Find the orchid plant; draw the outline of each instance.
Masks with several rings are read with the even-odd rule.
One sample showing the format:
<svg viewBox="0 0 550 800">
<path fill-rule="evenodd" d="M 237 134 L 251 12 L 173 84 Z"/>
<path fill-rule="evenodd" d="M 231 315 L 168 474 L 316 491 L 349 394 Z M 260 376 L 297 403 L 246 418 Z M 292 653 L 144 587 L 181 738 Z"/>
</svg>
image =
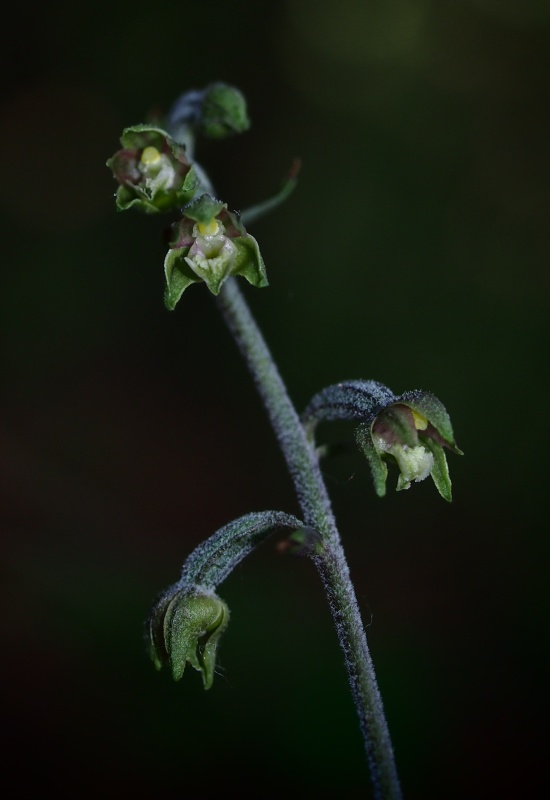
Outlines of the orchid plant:
<svg viewBox="0 0 550 800">
<path fill-rule="evenodd" d="M 364 742 L 375 797 L 390 800 L 402 797 L 391 741 L 358 604 L 320 464 L 329 450 L 317 441 L 317 425 L 326 420 L 355 420 L 356 440 L 371 469 L 376 495 L 385 495 L 389 469 L 396 469 L 398 491 L 430 476 L 442 498 L 451 502 L 451 487 L 445 451 L 460 454 L 446 409 L 432 393 L 412 390 L 398 395 L 374 380 L 348 380 L 326 387 L 316 394 L 301 415 L 296 410 L 237 281 L 239 275 L 257 289 L 269 286 L 266 269 L 257 240 L 244 228 L 282 203 L 294 191 L 299 164 L 294 165 L 276 196 L 239 214 L 218 198 L 205 168 L 194 159 L 196 138 L 221 139 L 249 129 L 246 101 L 237 88 L 216 82 L 201 90 L 186 91 L 174 104 L 164 120 L 136 125 L 123 130 L 120 149 L 106 162 L 118 184 L 115 203 L 119 211 L 131 209 L 147 214 L 173 214 L 164 266 L 166 308 L 173 311 L 193 283 L 206 283 L 249 369 L 267 413 L 293 481 L 301 511 L 300 518 L 282 511 L 268 510 L 250 513 L 228 523 L 196 548 L 185 560 L 180 578 L 157 598 L 146 622 L 147 649 L 157 670 L 167 665 L 176 681 L 182 678 L 187 664 L 201 673 L 205 690 L 213 685 L 218 644 L 229 623 L 229 609 L 216 591 L 236 565 L 267 537 L 277 532 L 286 536 L 287 548 L 311 558 L 321 577 L 337 633 Z"/>
</svg>

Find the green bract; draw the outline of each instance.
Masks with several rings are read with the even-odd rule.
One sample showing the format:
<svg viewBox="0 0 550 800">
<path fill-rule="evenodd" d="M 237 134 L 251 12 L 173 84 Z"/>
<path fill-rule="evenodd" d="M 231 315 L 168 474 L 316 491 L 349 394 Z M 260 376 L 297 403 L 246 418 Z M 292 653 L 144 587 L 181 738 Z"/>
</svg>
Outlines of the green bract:
<svg viewBox="0 0 550 800">
<path fill-rule="evenodd" d="M 174 233 L 165 261 L 166 290 L 165 303 L 168 309 L 173 310 L 187 287 L 194 282 L 204 281 L 212 293 L 217 295 L 225 281 L 232 275 L 241 275 L 255 287 L 266 287 L 268 283 L 265 267 L 256 239 L 247 233 L 237 214 L 227 210 L 227 205 L 204 193 L 183 207 L 183 218 L 173 226 Z"/>
<path fill-rule="evenodd" d="M 430 475 L 442 497 L 450 502 L 452 498 L 451 485 L 444 447 L 459 455 L 463 453 L 456 445 L 449 415 L 440 400 L 429 392 L 413 391 L 397 396 L 389 389 L 378 382 L 357 380 L 344 382 L 325 388 L 314 397 L 302 416 L 303 423 L 309 435 L 313 436 L 316 425 L 323 420 L 350 419 L 360 422 L 355 434 L 358 443 L 368 460 L 372 472 L 375 490 L 379 496 L 385 496 L 388 471 L 387 462 L 393 463 L 399 470 L 397 490 L 409 489 L 411 483 L 423 480 Z"/>
<path fill-rule="evenodd" d="M 116 194 L 116 202 L 118 210 L 133 208 L 149 213 L 165 212 L 181 207 L 192 198 L 199 185 L 199 179 L 194 168 L 187 159 L 184 147 L 176 142 L 162 128 L 141 124 L 125 129 L 120 139 L 122 146 L 107 162 L 107 166 L 113 171 L 113 175 L 120 184 Z"/>
<path fill-rule="evenodd" d="M 149 653 L 157 669 L 167 664 L 170 668 L 175 681 L 182 678 L 187 663 L 202 673 L 204 688 L 209 690 L 213 681 L 217 648 L 219 643 L 219 638 L 229 623 L 229 610 L 226 604 L 212 592 L 199 592 L 192 590 L 180 589 L 176 586 L 169 590 L 158 602 L 151 612 L 148 622 Z"/>
</svg>

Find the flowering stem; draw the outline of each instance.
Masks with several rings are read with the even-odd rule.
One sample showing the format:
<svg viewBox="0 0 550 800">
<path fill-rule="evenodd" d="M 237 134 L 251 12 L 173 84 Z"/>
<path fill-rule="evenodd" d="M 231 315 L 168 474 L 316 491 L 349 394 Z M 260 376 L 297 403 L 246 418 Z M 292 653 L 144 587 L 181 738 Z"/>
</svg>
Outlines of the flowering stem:
<svg viewBox="0 0 550 800">
<path fill-rule="evenodd" d="M 322 579 L 344 657 L 353 698 L 358 714 L 376 800 L 397 800 L 402 797 L 389 732 L 355 593 L 326 488 L 319 467 L 318 456 L 309 441 L 264 339 L 234 278 L 230 278 L 223 286 L 217 298 L 218 305 L 252 375 L 283 453 L 296 490 L 305 523 L 320 532 L 322 545 L 316 549 L 312 557 Z"/>
</svg>

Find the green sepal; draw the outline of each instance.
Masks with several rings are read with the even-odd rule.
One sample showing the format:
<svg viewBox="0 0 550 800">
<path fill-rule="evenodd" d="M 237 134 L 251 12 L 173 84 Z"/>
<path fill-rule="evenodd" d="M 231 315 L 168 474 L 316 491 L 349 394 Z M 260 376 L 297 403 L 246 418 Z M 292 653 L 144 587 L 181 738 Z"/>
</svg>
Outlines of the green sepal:
<svg viewBox="0 0 550 800">
<path fill-rule="evenodd" d="M 149 655 L 158 671 L 165 665 L 169 666 L 174 680 L 181 680 L 187 663 L 202 673 L 204 689 L 210 688 L 213 680 L 216 654 L 219 640 L 229 621 L 229 610 L 226 604 L 211 591 L 199 591 L 192 589 L 183 589 L 176 585 L 168 590 L 153 608 L 148 620 L 148 643 Z"/>
<path fill-rule="evenodd" d="M 448 502 L 452 502 L 452 490 L 451 481 L 446 456 L 443 447 L 441 446 L 429 436 L 423 436 L 420 432 L 419 439 L 423 446 L 432 453 L 434 460 L 433 466 L 430 474 L 435 485 L 441 496 Z M 461 455 L 462 453 L 458 449 L 454 451 Z"/>
<path fill-rule="evenodd" d="M 370 423 L 364 423 L 359 425 L 355 432 L 356 439 L 359 446 L 366 458 L 369 464 L 372 476 L 374 488 L 377 496 L 384 497 L 386 493 L 386 485 L 388 474 L 388 469 L 386 464 L 381 457 L 373 442 Z"/>
<path fill-rule="evenodd" d="M 258 288 L 264 288 L 269 285 L 265 266 L 257 241 L 253 236 L 247 234 L 246 236 L 240 237 L 233 240 L 237 250 L 232 274 L 239 275 L 243 277 L 252 285 Z"/>
<path fill-rule="evenodd" d="M 125 211 L 132 208 L 149 214 L 162 213 L 173 211 L 189 201 L 193 196 L 200 185 L 200 180 L 193 165 L 186 175 L 179 190 L 174 192 L 159 191 L 148 197 L 145 189 L 142 196 L 136 197 L 136 190 L 123 185 L 118 186 L 115 198 L 117 211 Z"/>
<path fill-rule="evenodd" d="M 145 637 L 146 641 L 148 654 L 157 670 L 160 670 L 168 661 L 168 654 L 166 647 L 164 636 L 164 621 L 166 610 L 173 597 L 173 593 L 178 587 L 170 587 L 170 589 L 164 592 L 155 602 L 149 613 L 146 623 Z"/>
<path fill-rule="evenodd" d="M 120 139 L 123 149 L 130 150 L 142 150 L 148 146 L 153 146 L 162 151 L 165 143 L 176 145 L 172 150 L 175 156 L 180 158 L 185 157 L 185 153 L 184 148 L 178 147 L 172 138 L 163 128 L 153 125 L 145 123 L 142 123 L 131 126 L 129 126 L 124 129 Z"/>
<path fill-rule="evenodd" d="M 431 393 L 420 390 L 414 390 L 402 394 L 398 399 L 399 402 L 404 404 L 423 415 L 442 438 L 447 446 L 456 454 L 463 455 L 463 452 L 457 447 L 449 414 L 441 401 Z"/>
<path fill-rule="evenodd" d="M 202 281 L 193 271 L 185 260 L 189 248 L 179 248 L 177 249 L 170 249 L 166 255 L 164 263 L 164 268 L 166 283 L 164 295 L 164 302 L 167 309 L 171 311 L 174 310 L 182 295 L 186 288 L 193 283 Z"/>
<path fill-rule="evenodd" d="M 168 662 L 171 669 L 173 679 L 177 681 L 182 678 L 187 662 L 202 674 L 204 688 L 209 689 L 213 682 L 216 654 L 220 637 L 229 623 L 229 610 L 226 604 L 214 594 L 199 594 L 178 592 L 168 605 L 164 620 L 164 637 L 168 654 Z"/>
<path fill-rule="evenodd" d="M 225 209 L 227 209 L 227 204 L 220 201 L 208 194 L 204 193 L 190 201 L 183 209 L 184 216 L 196 222 L 205 224 L 217 216 Z"/>
</svg>

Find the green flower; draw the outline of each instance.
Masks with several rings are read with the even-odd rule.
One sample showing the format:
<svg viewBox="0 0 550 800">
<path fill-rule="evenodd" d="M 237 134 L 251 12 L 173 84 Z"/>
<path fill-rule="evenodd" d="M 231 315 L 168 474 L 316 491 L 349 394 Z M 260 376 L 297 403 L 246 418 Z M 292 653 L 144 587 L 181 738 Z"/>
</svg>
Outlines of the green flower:
<svg viewBox="0 0 550 800">
<path fill-rule="evenodd" d="M 204 688 L 209 690 L 213 681 L 217 649 L 221 635 L 229 623 L 229 608 L 214 592 L 184 589 L 180 589 L 176 586 L 166 592 L 153 608 L 147 623 L 147 634 L 149 654 L 157 669 L 165 665 L 170 667 L 174 680 L 181 680 L 187 663 L 202 674 Z"/>
<path fill-rule="evenodd" d="M 369 461 L 377 494 L 383 497 L 388 473 L 387 462 L 395 464 L 399 471 L 396 490 L 408 489 L 412 482 L 419 482 L 430 476 L 442 497 L 450 502 L 452 498 L 451 484 L 445 452 L 446 448 L 458 454 L 462 454 L 455 442 L 450 419 L 442 403 L 431 393 L 418 391 L 403 394 L 376 415 L 372 422 L 360 424 L 355 437 Z"/>
<path fill-rule="evenodd" d="M 204 193 L 183 208 L 184 218 L 173 226 L 174 233 L 165 262 L 166 289 L 165 302 L 168 309 L 173 310 L 187 287 L 194 282 L 205 282 L 212 293 L 217 295 L 225 281 L 232 275 L 240 275 L 257 288 L 269 285 L 264 264 L 256 239 L 247 233 L 237 213 L 227 211 L 227 205 Z"/>
<path fill-rule="evenodd" d="M 327 387 L 315 396 L 301 417 L 306 431 L 312 438 L 316 425 L 323 420 L 349 419 L 361 422 L 355 432 L 356 440 L 369 462 L 376 492 L 380 497 L 385 495 L 389 463 L 398 468 L 397 491 L 408 489 L 412 482 L 419 482 L 430 476 L 442 497 L 450 502 L 452 498 L 451 483 L 445 453 L 446 448 L 459 455 L 463 453 L 456 445 L 449 415 L 440 400 L 431 393 L 417 390 L 397 395 L 377 381 L 346 381 Z"/>
<path fill-rule="evenodd" d="M 166 212 L 181 207 L 192 198 L 199 185 L 199 179 L 195 170 L 186 157 L 185 148 L 177 143 L 161 128 L 148 125 L 138 125 L 124 129 L 121 139 L 122 149 L 117 151 L 107 163 L 119 185 L 116 195 L 116 202 L 118 210 L 133 208 L 150 213 Z"/>
</svg>

